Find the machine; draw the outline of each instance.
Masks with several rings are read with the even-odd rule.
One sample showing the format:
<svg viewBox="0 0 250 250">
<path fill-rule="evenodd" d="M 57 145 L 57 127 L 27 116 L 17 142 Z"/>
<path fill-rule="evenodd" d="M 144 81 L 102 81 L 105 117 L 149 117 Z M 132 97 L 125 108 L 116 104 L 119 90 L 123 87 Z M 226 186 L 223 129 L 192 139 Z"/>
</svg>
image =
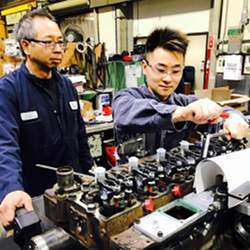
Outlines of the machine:
<svg viewBox="0 0 250 250">
<path fill-rule="evenodd" d="M 184 143 L 168 152 L 164 153 L 164 157 L 152 156 L 142 158 L 139 162 L 112 168 L 108 171 L 99 167 L 95 171 L 95 176 L 80 175 L 75 178 L 75 174 L 70 166 L 64 166 L 57 169 L 57 183 L 44 193 L 44 202 L 45 214 L 54 224 L 51 229 L 44 232 L 39 230 L 37 217 L 31 218 L 30 223 L 20 223 L 24 217 L 16 217 L 15 234 L 21 243 L 23 249 L 137 249 L 199 249 L 206 244 L 218 244 L 226 231 L 235 245 L 246 246 L 250 244 L 249 235 L 250 209 L 248 197 L 250 189 L 250 183 L 245 183 L 241 189 L 235 192 L 233 196 L 229 194 L 227 183 L 220 173 L 213 177 L 213 185 L 199 193 L 195 193 L 193 187 L 195 173 L 198 164 L 204 157 L 204 149 L 209 157 L 228 154 L 229 155 L 236 151 L 244 151 L 247 141 L 227 141 L 219 132 L 218 137 L 209 136 L 209 145 L 203 141 L 194 144 Z M 237 206 L 230 208 L 228 199 L 236 199 Z M 26 232 L 34 231 L 34 237 Z M 30 227 L 36 228 L 38 230 L 26 230 Z"/>
</svg>

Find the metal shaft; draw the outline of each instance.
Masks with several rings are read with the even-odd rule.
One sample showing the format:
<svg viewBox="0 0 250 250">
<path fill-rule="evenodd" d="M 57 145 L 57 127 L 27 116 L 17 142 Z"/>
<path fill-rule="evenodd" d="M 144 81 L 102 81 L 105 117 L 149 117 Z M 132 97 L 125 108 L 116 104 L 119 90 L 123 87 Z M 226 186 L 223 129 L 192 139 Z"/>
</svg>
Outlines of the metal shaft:
<svg viewBox="0 0 250 250">
<path fill-rule="evenodd" d="M 55 171 L 57 171 L 57 168 L 46 165 L 40 164 L 36 164 L 36 168 L 37 167 L 50 170 Z M 87 175 L 77 172 L 74 171 L 73 174 L 80 177 L 87 177 Z"/>
<path fill-rule="evenodd" d="M 204 144 L 202 157 L 205 158 L 207 157 L 208 149 L 209 149 L 210 139 L 213 138 L 218 137 L 226 134 L 225 133 L 222 129 L 221 131 L 220 131 L 217 133 L 211 134 L 207 134 L 205 138 L 205 142 Z"/>
</svg>

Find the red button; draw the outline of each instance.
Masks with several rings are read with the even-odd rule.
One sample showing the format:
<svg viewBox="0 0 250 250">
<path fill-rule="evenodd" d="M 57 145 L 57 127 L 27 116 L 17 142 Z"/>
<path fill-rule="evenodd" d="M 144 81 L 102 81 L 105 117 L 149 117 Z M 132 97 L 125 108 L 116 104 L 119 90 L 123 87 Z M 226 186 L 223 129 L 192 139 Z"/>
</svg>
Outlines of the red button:
<svg viewBox="0 0 250 250">
<path fill-rule="evenodd" d="M 154 211 L 154 203 L 152 199 L 146 199 L 144 203 L 144 207 L 145 211 L 150 212 Z"/>
<path fill-rule="evenodd" d="M 177 185 L 175 185 L 172 190 L 172 194 L 176 197 L 181 197 L 183 195 L 183 191 L 181 187 Z"/>
</svg>

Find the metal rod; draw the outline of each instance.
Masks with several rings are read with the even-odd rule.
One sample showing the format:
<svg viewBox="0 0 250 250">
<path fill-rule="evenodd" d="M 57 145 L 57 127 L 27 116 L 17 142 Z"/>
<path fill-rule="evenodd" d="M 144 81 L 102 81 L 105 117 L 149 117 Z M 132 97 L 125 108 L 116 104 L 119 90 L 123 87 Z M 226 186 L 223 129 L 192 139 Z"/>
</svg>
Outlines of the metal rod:
<svg viewBox="0 0 250 250">
<path fill-rule="evenodd" d="M 224 130 L 220 130 L 220 131 L 216 133 L 210 134 L 210 138 L 212 138 L 222 136 L 226 134 Z"/>
<path fill-rule="evenodd" d="M 213 138 L 225 135 L 225 131 L 223 130 L 222 130 L 218 132 L 213 134 L 207 134 L 205 138 L 205 142 L 204 144 L 202 157 L 205 158 L 207 157 L 208 149 L 209 149 L 210 139 Z"/>
<path fill-rule="evenodd" d="M 46 165 L 41 164 L 37 164 L 34 166 L 41 168 L 50 170 L 55 171 L 57 171 L 58 168 L 53 167 Z M 73 174 L 80 177 L 88 177 L 88 175 L 73 171 Z"/>
</svg>

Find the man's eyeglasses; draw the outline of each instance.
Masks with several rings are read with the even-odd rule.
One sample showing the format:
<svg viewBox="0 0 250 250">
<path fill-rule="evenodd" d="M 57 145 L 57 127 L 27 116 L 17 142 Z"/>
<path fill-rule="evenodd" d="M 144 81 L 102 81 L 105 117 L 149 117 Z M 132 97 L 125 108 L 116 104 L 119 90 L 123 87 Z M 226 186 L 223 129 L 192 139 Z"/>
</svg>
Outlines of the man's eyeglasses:
<svg viewBox="0 0 250 250">
<path fill-rule="evenodd" d="M 27 41 L 41 44 L 42 45 L 47 48 L 51 49 L 55 49 L 57 45 L 62 49 L 65 49 L 66 47 L 66 43 L 64 41 L 60 41 L 56 42 L 51 40 L 44 40 L 30 39 L 26 39 Z"/>
<path fill-rule="evenodd" d="M 167 69 L 167 68 L 157 64 L 156 65 L 152 65 L 145 59 L 144 59 L 147 65 L 151 68 L 153 72 L 163 79 L 164 78 L 168 75 L 172 77 L 173 78 L 178 78 L 182 75 L 184 67 L 185 66 L 177 66 L 170 69 Z"/>
</svg>

